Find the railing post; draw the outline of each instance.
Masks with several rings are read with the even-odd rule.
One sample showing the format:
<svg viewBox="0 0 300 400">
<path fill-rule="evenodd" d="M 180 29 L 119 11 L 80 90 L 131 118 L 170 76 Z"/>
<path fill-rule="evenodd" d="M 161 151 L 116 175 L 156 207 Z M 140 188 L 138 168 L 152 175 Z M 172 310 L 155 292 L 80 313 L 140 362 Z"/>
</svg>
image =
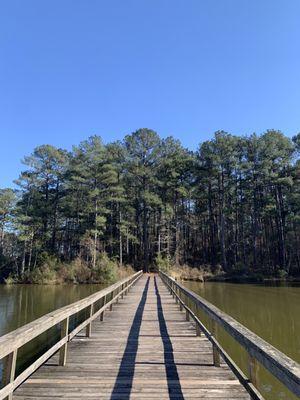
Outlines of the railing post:
<svg viewBox="0 0 300 400">
<path fill-rule="evenodd" d="M 257 388 L 258 386 L 258 363 L 255 357 L 254 357 L 248 353 L 249 358 L 248 363 L 249 361 L 249 378 L 251 383 Z"/>
<path fill-rule="evenodd" d="M 196 336 L 201 336 L 201 330 L 199 325 L 196 321 Z"/>
<path fill-rule="evenodd" d="M 181 300 L 179 303 L 180 307 L 180 311 L 183 311 L 183 307 L 181 302 L 182 300 L 181 296 L 182 298 L 181 294 L 181 290 L 179 287 L 179 297 Z"/>
<path fill-rule="evenodd" d="M 113 309 L 113 303 L 111 303 L 110 306 L 110 311 L 114 310 Z M 112 301 L 114 297 L 114 291 L 112 291 L 112 295 L 111 300 Z"/>
<path fill-rule="evenodd" d="M 100 321 L 103 321 L 104 319 L 104 309 L 100 314 Z M 104 307 L 106 303 L 106 296 L 105 294 L 103 302 L 103 306 L 101 307 Z"/>
<path fill-rule="evenodd" d="M 214 344 L 212 345 L 213 355 L 213 360 L 214 366 L 219 367 L 220 367 L 220 353 L 216 345 Z M 212 335 L 215 339 L 216 338 L 217 328 L 216 322 L 213 319 L 212 322 Z"/>
<path fill-rule="evenodd" d="M 178 288 L 176 284 L 175 287 L 175 301 L 177 305 L 178 303 L 178 296 L 177 298 L 178 294 Z"/>
<path fill-rule="evenodd" d="M 123 293 L 124 284 L 122 284 L 121 289 L 122 293 L 121 294 L 121 299 L 125 298 L 124 297 L 124 291 Z"/>
<path fill-rule="evenodd" d="M 4 386 L 5 386 L 13 382 L 15 377 L 16 364 L 17 356 L 17 349 L 16 349 L 7 356 L 7 359 L 4 371 L 3 380 L 3 382 Z M 5 398 L 8 400 L 12 400 L 13 398 L 13 394 L 12 392 Z"/>
<path fill-rule="evenodd" d="M 190 319 L 189 313 L 187 309 L 186 311 L 186 321 L 189 321 Z"/>
<path fill-rule="evenodd" d="M 86 337 L 90 337 L 92 332 L 92 321 L 91 323 L 90 321 L 86 327 Z M 88 308 L 88 316 L 89 314 L 88 318 L 90 318 L 93 314 L 93 312 L 94 304 L 91 304 Z"/>
<path fill-rule="evenodd" d="M 68 344 L 67 342 L 60 348 L 59 355 L 59 364 L 60 366 L 64 366 L 66 365 L 67 353 L 67 348 Z M 62 340 L 64 338 L 68 335 L 69 327 L 69 317 L 66 318 L 66 319 L 61 322 L 61 332 L 60 336 Z"/>
</svg>

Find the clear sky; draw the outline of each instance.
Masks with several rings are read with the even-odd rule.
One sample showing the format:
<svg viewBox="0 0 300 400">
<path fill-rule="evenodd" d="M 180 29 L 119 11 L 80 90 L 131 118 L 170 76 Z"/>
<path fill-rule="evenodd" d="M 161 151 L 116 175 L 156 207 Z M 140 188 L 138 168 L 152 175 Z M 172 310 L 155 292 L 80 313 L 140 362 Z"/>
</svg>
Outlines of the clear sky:
<svg viewBox="0 0 300 400">
<path fill-rule="evenodd" d="M 93 134 L 99 134 L 106 142 L 118 139 L 140 127 L 147 127 L 155 130 L 163 136 L 173 135 L 189 148 L 196 149 L 200 142 L 211 137 L 216 130 L 223 129 L 235 134 L 260 133 L 269 128 L 276 128 L 291 136 L 300 131 L 300 0 L 25 0 L 0 0 L 0 187 L 10 186 L 23 167 L 19 160 L 31 152 L 35 146 L 47 143 L 67 149 Z"/>
</svg>

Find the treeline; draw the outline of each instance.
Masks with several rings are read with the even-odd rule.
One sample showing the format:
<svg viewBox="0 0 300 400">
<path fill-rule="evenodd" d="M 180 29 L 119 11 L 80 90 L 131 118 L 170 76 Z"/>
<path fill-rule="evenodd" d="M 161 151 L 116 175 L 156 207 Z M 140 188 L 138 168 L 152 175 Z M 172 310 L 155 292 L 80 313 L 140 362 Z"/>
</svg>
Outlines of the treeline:
<svg viewBox="0 0 300 400">
<path fill-rule="evenodd" d="M 231 274 L 262 274 L 266 276 L 300 275 L 299 241 L 300 227 L 300 165 L 297 158 L 300 135 L 290 139 L 278 131 L 270 130 L 260 136 L 254 135 L 240 137 L 221 131 L 216 132 L 213 139 L 203 142 L 196 153 L 184 148 L 179 141 L 171 137 L 162 140 L 153 130 L 140 129 L 118 142 L 104 144 L 99 136 L 93 136 L 74 147 L 71 152 L 48 145 L 39 146 L 23 160 L 26 167 L 17 180 L 18 190 L 4 189 L 0 191 L 0 273 L 3 278 L 10 274 L 21 277 L 39 267 L 50 257 L 58 262 L 68 263 L 78 258 L 85 261 L 92 271 L 97 265 L 99 255 L 106 254 L 120 264 L 129 264 L 146 270 L 158 260 L 176 264 L 186 264 L 194 267 L 209 266 L 215 271 L 222 270 Z"/>
</svg>

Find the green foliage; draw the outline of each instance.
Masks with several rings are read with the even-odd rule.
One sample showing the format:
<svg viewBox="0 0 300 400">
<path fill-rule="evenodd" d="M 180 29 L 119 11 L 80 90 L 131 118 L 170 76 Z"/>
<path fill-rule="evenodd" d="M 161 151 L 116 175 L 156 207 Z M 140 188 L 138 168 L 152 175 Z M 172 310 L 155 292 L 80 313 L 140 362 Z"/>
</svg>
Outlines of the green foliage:
<svg viewBox="0 0 300 400">
<path fill-rule="evenodd" d="M 92 280 L 93 282 L 102 283 L 113 283 L 117 281 L 118 277 L 118 268 L 117 263 L 109 259 L 106 253 L 103 253 L 98 256 L 95 269 L 93 269 L 92 274 Z"/>
<path fill-rule="evenodd" d="M 77 258 L 70 263 L 66 263 L 59 266 L 57 272 L 57 278 L 58 282 L 73 283 L 87 283 L 91 282 L 91 270 L 87 264 L 79 258 Z"/>
<path fill-rule="evenodd" d="M 7 285 L 12 285 L 18 283 L 18 278 L 14 276 L 11 274 L 6 278 L 4 279 L 4 283 Z"/>
<path fill-rule="evenodd" d="M 49 265 L 45 264 L 37 268 L 31 272 L 26 274 L 25 278 L 25 282 L 33 284 L 56 284 L 57 282 L 57 275 L 55 270 L 51 269 Z"/>
<path fill-rule="evenodd" d="M 169 272 L 173 265 L 173 263 L 170 257 L 171 256 L 163 256 L 160 254 L 158 254 L 155 260 L 155 263 L 159 271 L 166 272 L 166 273 Z"/>
<path fill-rule="evenodd" d="M 300 220 L 300 187 L 299 134 L 291 140 L 280 131 L 269 130 L 262 134 L 239 137 L 223 131 L 217 131 L 212 139 L 201 143 L 197 152 L 192 152 L 184 148 L 179 141 L 171 137 L 161 139 L 157 133 L 149 129 L 142 128 L 125 137 L 122 142 L 104 144 L 99 136 L 93 136 L 82 142 L 70 152 L 48 145 L 37 146 L 24 160 L 25 169 L 16 182 L 19 191 L 0 189 L 0 279 L 15 277 L 22 281 L 43 282 L 112 282 L 119 276 L 120 269 L 114 260 L 118 260 L 120 265 L 129 264 L 147 271 L 149 266 L 154 264 L 168 271 L 173 259 L 176 266 L 185 265 L 190 276 L 197 275 L 199 265 L 210 266 L 214 274 L 219 268 L 227 273 L 239 276 L 300 274 L 299 254 Z M 188 267 L 197 267 L 194 271 Z"/>
<path fill-rule="evenodd" d="M 277 277 L 281 279 L 286 279 L 288 275 L 288 272 L 286 270 L 280 269 L 277 271 Z"/>
</svg>

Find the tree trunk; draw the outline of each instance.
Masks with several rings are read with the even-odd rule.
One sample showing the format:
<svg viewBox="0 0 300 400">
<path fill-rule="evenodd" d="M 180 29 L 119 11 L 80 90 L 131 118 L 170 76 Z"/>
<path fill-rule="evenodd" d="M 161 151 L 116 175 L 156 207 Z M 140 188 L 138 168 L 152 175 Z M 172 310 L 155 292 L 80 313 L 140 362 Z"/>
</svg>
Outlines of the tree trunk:
<svg viewBox="0 0 300 400">
<path fill-rule="evenodd" d="M 147 206 L 144 200 L 143 211 L 143 237 L 144 257 L 144 272 L 149 272 L 149 260 L 148 241 L 148 223 L 147 219 L 148 217 Z"/>
<path fill-rule="evenodd" d="M 221 246 L 222 266 L 224 270 L 224 271 L 228 271 L 226 254 L 225 233 L 225 227 L 224 206 L 224 174 L 222 170 L 221 177 L 221 181 L 219 185 L 220 191 L 220 242 Z M 219 180 L 220 182 L 220 177 Z"/>
<path fill-rule="evenodd" d="M 119 262 L 121 267 L 123 264 L 123 251 L 122 234 L 121 228 L 122 218 L 122 214 L 120 210 L 119 213 Z"/>
<path fill-rule="evenodd" d="M 97 268 L 96 267 L 97 251 L 97 247 L 98 229 L 97 223 L 98 215 L 98 203 L 96 198 L 95 201 L 95 220 L 94 224 L 95 224 L 94 236 L 94 240 L 93 257 L 93 269 Z"/>
</svg>

